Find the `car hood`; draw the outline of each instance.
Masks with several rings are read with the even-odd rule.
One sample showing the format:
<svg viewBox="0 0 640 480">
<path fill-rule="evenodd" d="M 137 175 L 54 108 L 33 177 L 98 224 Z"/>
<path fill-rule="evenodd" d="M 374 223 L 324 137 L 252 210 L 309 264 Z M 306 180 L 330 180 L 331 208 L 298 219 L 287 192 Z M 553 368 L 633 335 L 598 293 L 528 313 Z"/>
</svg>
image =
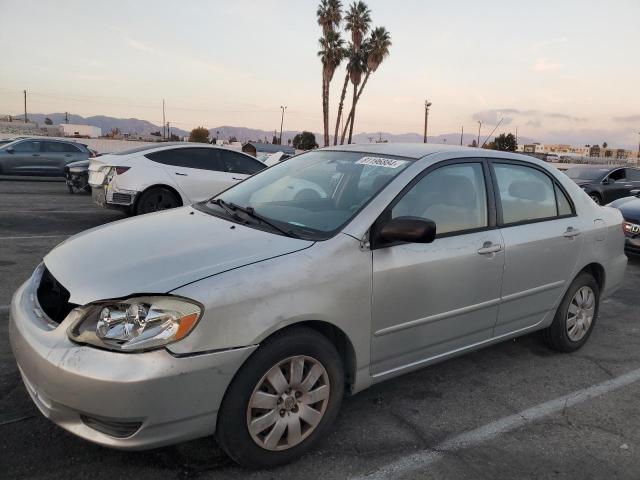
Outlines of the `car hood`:
<svg viewBox="0 0 640 480">
<path fill-rule="evenodd" d="M 51 273 L 70 293 L 69 302 L 78 304 L 141 293 L 164 293 L 203 278 L 310 247 L 315 242 L 291 238 L 237 224 L 188 207 L 145 215 L 112 223 L 83 232 L 62 243 L 45 257 L 44 262 Z"/>
<path fill-rule="evenodd" d="M 634 223 L 640 222 L 640 199 L 634 196 L 630 196 L 616 200 L 608 205 L 609 206 L 619 209 L 625 219 Z"/>
</svg>

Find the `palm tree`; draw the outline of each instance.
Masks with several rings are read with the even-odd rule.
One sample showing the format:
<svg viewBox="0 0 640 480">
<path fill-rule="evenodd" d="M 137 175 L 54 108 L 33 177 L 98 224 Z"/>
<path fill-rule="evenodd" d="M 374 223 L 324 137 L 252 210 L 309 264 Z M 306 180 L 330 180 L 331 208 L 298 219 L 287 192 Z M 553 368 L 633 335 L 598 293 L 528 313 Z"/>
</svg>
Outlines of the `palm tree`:
<svg viewBox="0 0 640 480">
<path fill-rule="evenodd" d="M 366 71 L 367 60 L 366 57 L 366 49 L 362 48 L 359 51 L 351 56 L 348 65 L 349 78 L 353 86 L 353 90 L 352 105 L 355 105 L 357 96 L 358 86 L 362 80 L 362 76 Z M 342 145 L 344 142 L 345 136 L 349 123 L 347 122 L 342 133 L 341 140 Z"/>
<path fill-rule="evenodd" d="M 338 28 L 342 20 L 342 14 L 341 10 L 342 6 L 340 0 L 322 0 L 316 12 L 318 24 L 322 27 L 325 38 L 329 32 Z"/>
<path fill-rule="evenodd" d="M 334 75 L 335 71 L 342 61 L 345 54 L 344 41 L 340 38 L 340 34 L 333 31 L 329 31 L 326 36 L 320 38 L 319 42 L 321 50 L 317 53 L 321 60 L 323 66 L 322 83 L 323 113 L 324 135 L 324 146 L 329 146 L 329 85 Z"/>
<path fill-rule="evenodd" d="M 344 57 L 344 49 L 342 45 L 343 42 L 335 32 L 342 20 L 342 5 L 340 0 L 321 0 L 316 13 L 318 24 L 323 28 L 323 36 L 320 41 L 322 50 L 318 53 L 321 58 L 323 66 L 323 82 L 322 86 L 323 106 L 324 138 L 325 146 L 329 146 L 329 86 L 335 70 Z"/>
<path fill-rule="evenodd" d="M 348 143 L 351 143 L 356 106 L 371 74 L 376 71 L 385 58 L 389 56 L 389 49 L 392 45 L 390 33 L 383 27 L 377 27 L 371 32 L 371 36 L 365 43 L 362 50 L 366 53 L 366 75 L 352 105 L 351 111 L 347 120 L 347 125 L 349 125 L 349 134 Z M 343 139 L 345 134 L 343 132 Z"/>
<path fill-rule="evenodd" d="M 346 25 L 345 26 L 346 30 L 351 32 L 351 43 L 349 49 L 349 56 L 350 60 L 349 64 L 358 65 L 359 60 L 355 58 L 360 51 L 362 40 L 368 31 L 371 21 L 370 11 L 367 5 L 363 1 L 359 1 L 351 4 L 345 18 Z M 342 89 L 340 102 L 338 108 L 338 115 L 336 121 L 334 140 L 334 145 L 336 145 L 338 136 L 341 117 L 348 84 L 351 77 L 348 64 Z"/>
</svg>

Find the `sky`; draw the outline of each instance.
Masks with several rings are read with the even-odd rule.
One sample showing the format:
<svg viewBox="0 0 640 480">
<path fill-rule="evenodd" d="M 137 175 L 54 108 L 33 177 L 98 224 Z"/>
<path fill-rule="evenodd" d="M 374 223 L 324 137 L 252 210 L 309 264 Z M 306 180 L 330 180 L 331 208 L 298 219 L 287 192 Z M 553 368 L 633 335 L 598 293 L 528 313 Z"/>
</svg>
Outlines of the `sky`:
<svg viewBox="0 0 640 480">
<path fill-rule="evenodd" d="M 162 98 L 166 101 L 167 121 L 183 129 L 226 125 L 268 129 L 280 128 L 280 105 L 287 105 L 284 129 L 322 131 L 321 64 L 316 54 L 321 30 L 316 21 L 317 0 L 184 0 L 180 1 L 0 0 L 0 45 L 4 45 L 0 75 L 0 114 L 23 112 L 22 90 L 28 90 L 28 110 L 38 113 L 68 112 L 88 116 L 97 114 L 162 122 Z M 355 131 L 403 133 L 423 131 L 425 98 L 430 100 L 429 135 L 459 132 L 477 132 L 479 119 L 485 134 L 503 118 L 499 131 L 511 132 L 546 143 L 598 144 L 637 148 L 640 128 L 639 0 L 538 0 L 534 1 L 478 0 L 368 0 L 374 26 L 385 26 L 393 37 L 390 55 L 370 79 L 358 105 Z M 345 70 L 341 65 L 331 85 L 330 124 L 334 122 Z"/>
</svg>

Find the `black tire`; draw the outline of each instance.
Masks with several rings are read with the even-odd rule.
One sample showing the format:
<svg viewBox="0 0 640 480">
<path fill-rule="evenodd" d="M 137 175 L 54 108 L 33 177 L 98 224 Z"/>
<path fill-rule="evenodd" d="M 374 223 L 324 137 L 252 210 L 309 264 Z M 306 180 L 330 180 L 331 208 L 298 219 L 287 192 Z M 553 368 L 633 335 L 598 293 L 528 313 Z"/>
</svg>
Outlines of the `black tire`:
<svg viewBox="0 0 640 480">
<path fill-rule="evenodd" d="M 562 301 L 558 307 L 552 324 L 541 332 L 543 339 L 548 346 L 553 349 L 560 352 L 567 353 L 575 351 L 581 348 L 587 341 L 591 334 L 596 323 L 599 309 L 600 299 L 600 289 L 598 283 L 591 274 L 584 272 L 578 275 L 567 291 Z M 573 340 L 570 338 L 567 326 L 567 319 L 570 305 L 576 294 L 583 287 L 588 287 L 594 292 L 594 311 L 593 318 L 587 330 L 579 340 Z"/>
<path fill-rule="evenodd" d="M 267 340 L 245 363 L 238 372 L 228 388 L 219 410 L 216 437 L 219 445 L 234 461 L 245 467 L 252 468 L 268 468 L 288 463 L 296 459 L 312 448 L 318 441 L 324 437 L 338 414 L 344 393 L 345 376 L 341 359 L 334 345 L 323 335 L 312 329 L 305 327 L 294 327 L 277 334 Z M 249 400 L 254 391 L 265 375 L 272 367 L 290 357 L 300 355 L 310 357 L 322 364 L 329 378 L 330 390 L 324 415 L 312 432 L 300 443 L 285 450 L 268 450 L 257 444 L 251 436 L 247 424 Z"/>
<path fill-rule="evenodd" d="M 144 192 L 138 200 L 135 209 L 135 214 L 138 215 L 175 208 L 182 205 L 180 198 L 175 193 L 168 189 L 163 187 L 152 187 Z"/>
<path fill-rule="evenodd" d="M 598 205 L 602 205 L 602 197 L 597 193 L 590 193 L 589 195 L 592 200 Z"/>
</svg>

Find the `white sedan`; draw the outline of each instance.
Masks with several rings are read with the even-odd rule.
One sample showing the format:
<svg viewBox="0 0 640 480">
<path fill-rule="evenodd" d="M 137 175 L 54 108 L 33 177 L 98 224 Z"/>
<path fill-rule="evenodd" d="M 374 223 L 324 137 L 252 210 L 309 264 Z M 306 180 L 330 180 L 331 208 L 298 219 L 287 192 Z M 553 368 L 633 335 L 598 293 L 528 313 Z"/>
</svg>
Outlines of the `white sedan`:
<svg viewBox="0 0 640 480">
<path fill-rule="evenodd" d="M 134 214 L 141 214 L 178 207 L 206 200 L 253 174 L 265 168 L 265 165 L 249 155 L 228 149 L 205 144 L 183 143 L 149 145 L 98 157 L 92 160 L 89 169 L 89 184 L 91 185 L 94 202 L 100 206 L 123 209 Z"/>
</svg>

